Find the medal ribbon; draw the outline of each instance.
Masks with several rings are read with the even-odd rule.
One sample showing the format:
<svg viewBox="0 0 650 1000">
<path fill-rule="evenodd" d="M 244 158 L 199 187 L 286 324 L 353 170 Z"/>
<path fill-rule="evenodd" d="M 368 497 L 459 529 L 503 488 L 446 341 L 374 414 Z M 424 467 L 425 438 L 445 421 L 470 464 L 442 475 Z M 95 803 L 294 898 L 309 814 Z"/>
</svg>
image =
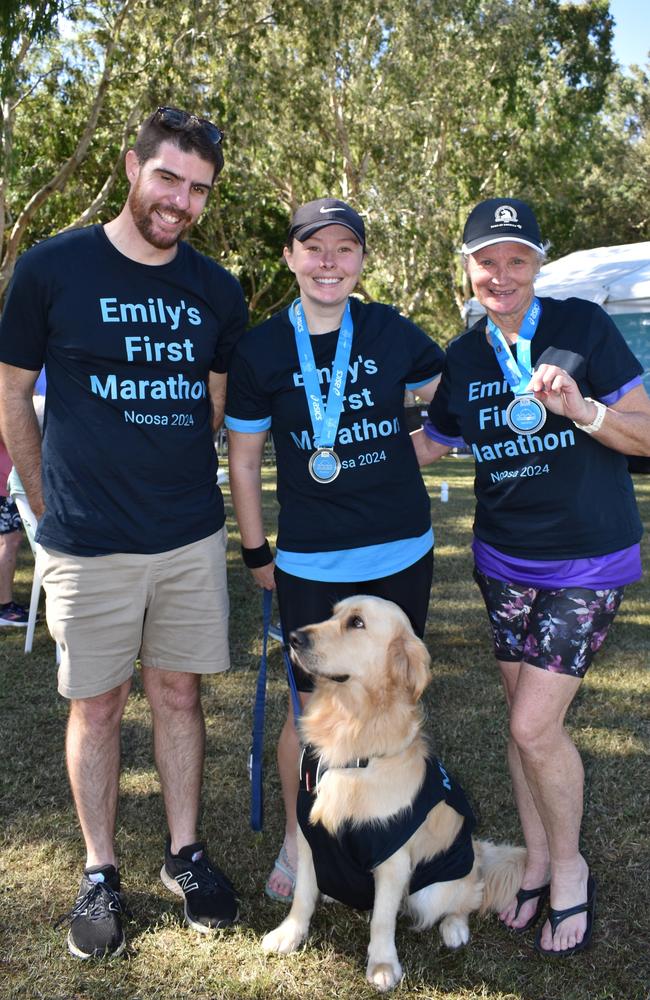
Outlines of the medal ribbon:
<svg viewBox="0 0 650 1000">
<path fill-rule="evenodd" d="M 314 447 L 332 449 L 335 442 L 342 410 L 353 336 L 353 324 L 348 300 L 346 305 L 339 333 L 326 405 L 323 409 L 321 390 L 308 328 L 300 298 L 296 298 L 289 309 L 289 318 L 294 328 L 296 345 L 313 431 Z"/>
<path fill-rule="evenodd" d="M 489 338 L 497 359 L 505 378 L 508 382 L 516 396 L 525 394 L 533 372 L 531 358 L 531 342 L 537 329 L 541 312 L 541 304 L 535 296 L 524 317 L 518 332 L 518 338 L 516 346 L 517 360 L 513 355 L 511 349 L 502 332 L 489 317 L 487 326 Z"/>
</svg>

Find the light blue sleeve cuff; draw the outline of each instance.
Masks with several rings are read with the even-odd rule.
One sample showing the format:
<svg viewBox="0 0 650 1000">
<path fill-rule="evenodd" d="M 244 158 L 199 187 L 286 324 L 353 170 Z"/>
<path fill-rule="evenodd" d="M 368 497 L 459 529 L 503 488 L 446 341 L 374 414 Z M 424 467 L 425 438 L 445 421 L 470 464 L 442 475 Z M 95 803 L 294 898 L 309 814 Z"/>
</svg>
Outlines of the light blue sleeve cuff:
<svg viewBox="0 0 650 1000">
<path fill-rule="evenodd" d="M 437 375 L 434 375 L 429 378 L 416 382 L 406 382 L 406 388 L 412 391 L 425 385 L 427 385 L 436 379 Z"/>
<path fill-rule="evenodd" d="M 270 417 L 255 420 L 244 420 L 231 417 L 226 413 L 224 420 L 226 428 L 238 432 L 252 434 L 270 430 L 272 421 Z"/>
</svg>

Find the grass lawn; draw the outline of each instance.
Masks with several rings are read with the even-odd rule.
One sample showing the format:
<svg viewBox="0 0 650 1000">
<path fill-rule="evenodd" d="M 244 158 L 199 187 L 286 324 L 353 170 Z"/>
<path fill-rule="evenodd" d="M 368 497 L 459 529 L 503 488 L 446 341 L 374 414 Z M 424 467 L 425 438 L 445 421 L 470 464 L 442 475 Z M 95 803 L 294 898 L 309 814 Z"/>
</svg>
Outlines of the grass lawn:
<svg viewBox="0 0 650 1000">
<path fill-rule="evenodd" d="M 242 919 L 238 928 L 207 939 L 183 928 L 181 906 L 159 881 L 166 827 L 152 756 L 148 707 L 137 675 L 124 719 L 121 799 L 117 835 L 125 890 L 132 915 L 127 924 L 128 946 L 125 958 L 91 963 L 72 960 L 65 947 L 65 931 L 53 925 L 74 901 L 84 857 L 64 770 L 63 751 L 66 704 L 56 693 L 54 646 L 43 625 L 38 625 L 34 653 L 24 656 L 22 629 L 0 629 L 0 700 L 3 764 L 0 774 L 0 884 L 3 902 L 0 923 L 0 998 L 10 1000 L 207 1000 L 269 998 L 362 1000 L 376 995 L 363 979 L 369 927 L 366 916 L 335 905 L 318 909 L 307 946 L 291 958 L 264 957 L 260 937 L 283 917 L 284 908 L 263 896 L 263 884 L 281 840 L 281 805 L 273 751 L 285 709 L 286 689 L 279 650 L 273 648 L 267 701 L 265 834 L 250 832 L 247 760 L 256 674 L 261 644 L 261 599 L 240 560 L 238 535 L 230 516 L 231 673 L 204 682 L 204 699 L 208 736 L 202 828 L 214 859 L 232 876 L 242 897 Z M 508 934 L 494 918 L 473 921 L 470 946 L 453 954 L 442 947 L 436 931 L 413 935 L 402 920 L 398 928 L 398 950 L 407 975 L 395 995 L 404 1000 L 647 1000 L 650 995 L 648 824 L 648 654 L 650 634 L 650 583 L 631 585 L 612 631 L 572 707 L 568 722 L 587 770 L 583 849 L 598 880 L 599 892 L 593 949 L 568 961 L 541 960 L 533 950 L 531 933 L 522 939 Z M 428 477 L 437 542 L 435 580 L 426 639 L 432 654 L 434 679 L 425 696 L 428 726 L 436 750 L 470 793 L 480 813 L 480 836 L 521 841 L 504 758 L 506 715 L 479 593 L 471 579 L 472 461 L 446 457 Z M 24 546 L 17 580 L 16 599 L 28 603 L 33 560 Z M 650 475 L 634 479 L 645 525 L 650 525 Z M 273 475 L 265 473 L 265 506 L 271 538 L 274 520 Z M 439 483 L 449 482 L 449 503 L 439 502 Z M 645 539 L 645 566 L 650 566 L 650 543 Z"/>
</svg>

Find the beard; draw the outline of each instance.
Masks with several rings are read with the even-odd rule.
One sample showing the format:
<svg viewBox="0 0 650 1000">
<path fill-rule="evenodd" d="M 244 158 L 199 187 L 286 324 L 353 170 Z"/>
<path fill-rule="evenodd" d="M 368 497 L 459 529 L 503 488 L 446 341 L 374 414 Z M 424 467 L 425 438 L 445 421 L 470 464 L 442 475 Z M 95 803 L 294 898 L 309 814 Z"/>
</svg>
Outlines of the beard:
<svg viewBox="0 0 650 1000">
<path fill-rule="evenodd" d="M 138 182 L 136 183 L 129 193 L 128 202 L 134 223 L 139 232 L 148 243 L 158 249 L 165 250 L 174 246 L 190 229 L 193 221 L 191 216 L 186 213 L 177 211 L 159 203 L 147 203 L 140 193 Z M 158 210 L 165 213 L 172 213 L 180 220 L 184 220 L 185 224 L 182 229 L 174 233 L 161 232 L 156 227 L 153 215 Z"/>
</svg>

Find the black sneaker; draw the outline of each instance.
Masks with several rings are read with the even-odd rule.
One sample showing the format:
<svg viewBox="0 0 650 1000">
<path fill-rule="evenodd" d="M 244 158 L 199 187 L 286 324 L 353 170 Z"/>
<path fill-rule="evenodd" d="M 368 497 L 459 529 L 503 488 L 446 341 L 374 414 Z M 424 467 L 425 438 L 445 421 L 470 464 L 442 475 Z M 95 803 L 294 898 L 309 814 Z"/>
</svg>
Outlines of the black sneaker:
<svg viewBox="0 0 650 1000">
<path fill-rule="evenodd" d="M 28 624 L 28 610 L 12 601 L 5 604 L 0 605 L 0 626 L 22 627 L 26 628 Z"/>
<path fill-rule="evenodd" d="M 189 926 L 202 933 L 208 933 L 213 930 L 231 925 L 237 920 L 238 914 L 237 896 L 233 886 L 227 876 L 211 863 L 203 843 L 196 843 L 183 847 L 177 855 L 172 855 L 168 836 L 165 849 L 165 863 L 161 870 L 161 878 L 166 887 L 185 900 L 185 919 Z"/>
<path fill-rule="evenodd" d="M 67 942 L 70 953 L 77 958 L 84 959 L 95 957 L 112 957 L 120 955 L 126 944 L 120 916 L 125 910 L 120 893 L 120 876 L 113 865 L 86 867 L 82 878 L 78 895 L 72 910 L 58 921 L 56 927 L 69 920 L 70 926 Z"/>
</svg>

